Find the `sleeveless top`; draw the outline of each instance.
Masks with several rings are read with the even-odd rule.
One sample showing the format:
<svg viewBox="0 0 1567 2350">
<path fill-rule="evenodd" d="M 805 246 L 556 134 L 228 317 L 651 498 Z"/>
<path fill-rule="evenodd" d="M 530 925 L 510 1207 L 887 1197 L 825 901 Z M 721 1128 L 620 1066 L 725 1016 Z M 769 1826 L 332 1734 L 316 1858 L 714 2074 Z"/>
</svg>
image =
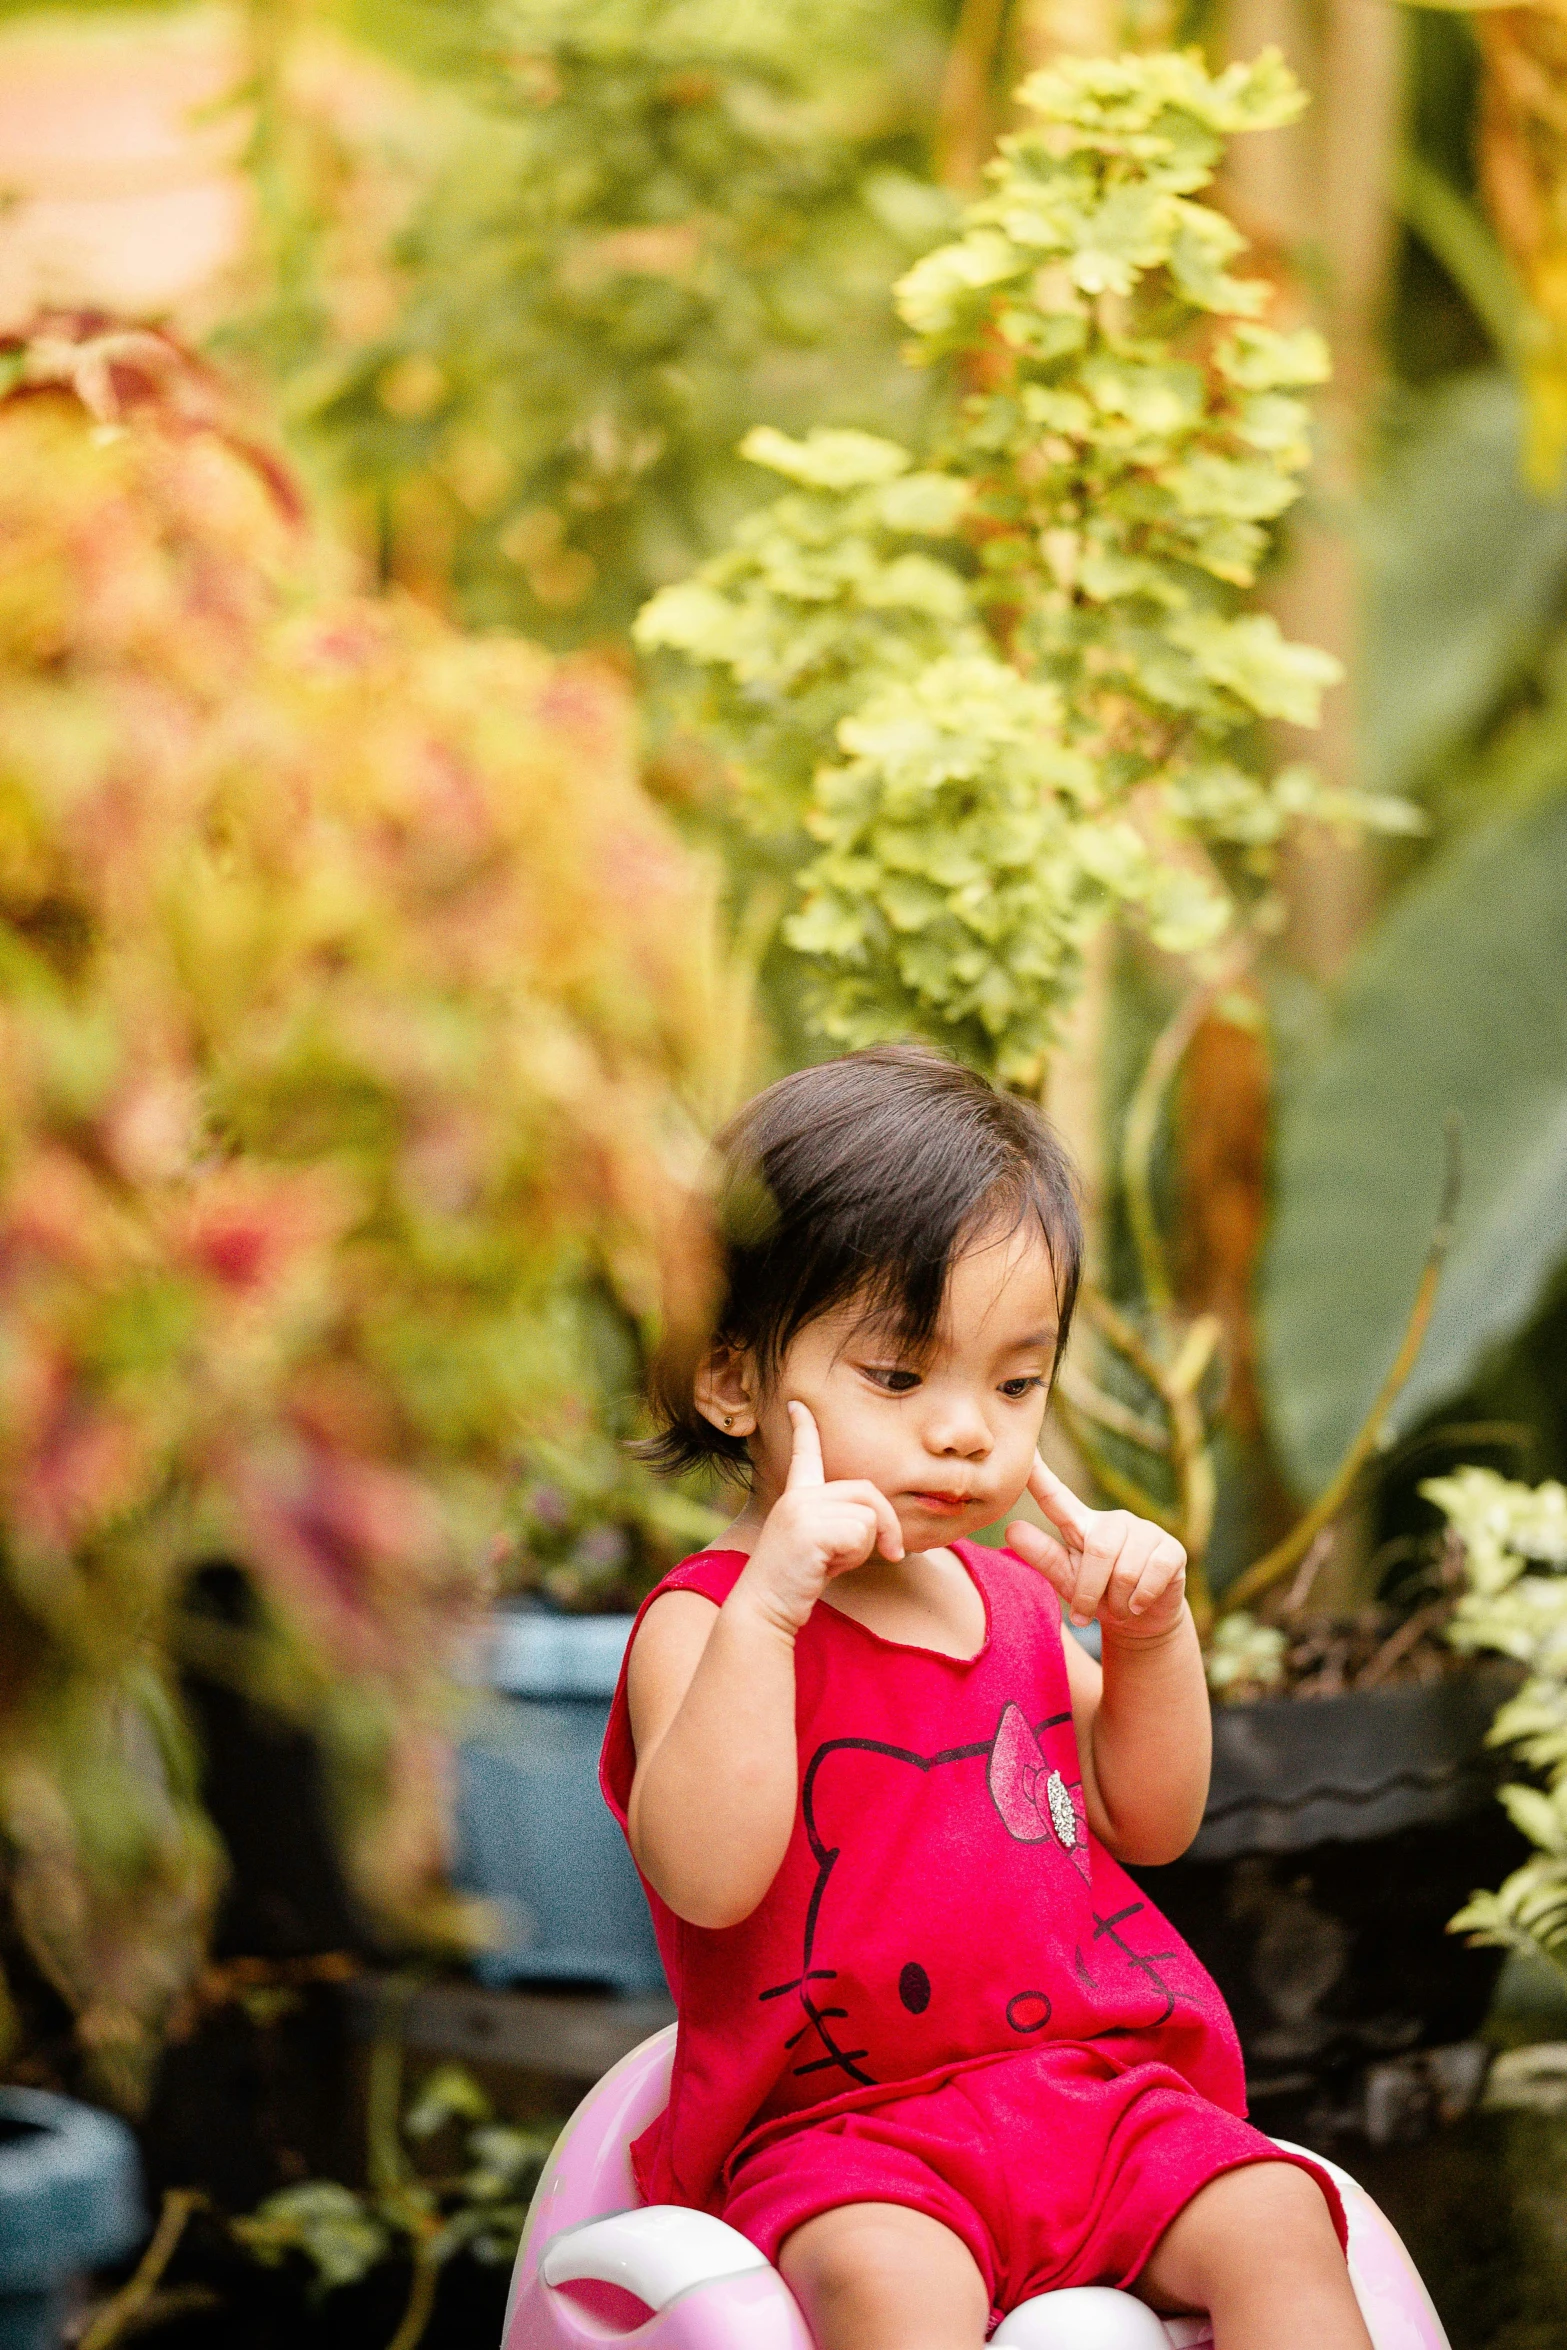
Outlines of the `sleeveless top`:
<svg viewBox="0 0 1567 2350">
<path fill-rule="evenodd" d="M 742 1923 L 714 1931 L 681 1920 L 643 1880 L 679 2021 L 668 2108 L 632 2149 L 637 2182 L 648 2200 L 719 2210 L 731 2172 L 766 2132 L 928 2088 L 964 2070 L 1053 2040 L 1094 2044 L 1113 2071 L 1156 2060 L 1217 2105 L 1244 2116 L 1243 2070 L 1234 2030 L 1212 1979 L 1087 1827 L 1057 1598 L 1051 1586 L 1012 1553 L 953 1543 L 985 1602 L 986 1640 L 970 1660 L 888 1640 L 822 1602 L 795 1643 L 800 1801 L 787 1852 L 765 1897 Z M 635 1764 L 623 1666 L 603 1750 L 600 1785 L 623 1831 Z M 723 1604 L 747 1561 L 738 1551 L 707 1551 L 685 1561 L 648 1598 L 686 1589 Z"/>
</svg>

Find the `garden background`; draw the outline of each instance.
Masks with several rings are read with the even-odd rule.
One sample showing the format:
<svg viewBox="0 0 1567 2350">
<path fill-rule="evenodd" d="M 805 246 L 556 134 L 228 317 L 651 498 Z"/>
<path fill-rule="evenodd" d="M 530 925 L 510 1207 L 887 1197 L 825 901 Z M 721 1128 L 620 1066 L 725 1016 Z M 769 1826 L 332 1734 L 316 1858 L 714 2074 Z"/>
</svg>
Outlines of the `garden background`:
<svg viewBox="0 0 1567 2350">
<path fill-rule="evenodd" d="M 485 1627 L 619 1616 L 714 1523 L 710 1491 L 659 1486 L 629 1452 L 649 1348 L 699 1331 L 711 1272 L 700 1210 L 704 1138 L 760 1082 L 844 1043 L 923 1035 L 1050 1106 L 1083 1167 L 1092 1283 L 1050 1437 L 1061 1470 L 1181 1533 L 1224 1713 L 1483 1688 L 1515 1777 L 1409 1855 L 1436 1924 L 1471 1897 L 1470 2020 L 1409 1989 L 1381 2091 L 1313 1973 L 1321 1916 L 1283 1868 L 1223 1884 L 1269 2010 L 1247 2065 L 1382 2194 L 1430 2271 L 1458 2350 L 1533 2350 L 1567 2316 L 1567 1748 L 1567 233 L 1567 24 L 1559 10 L 1237 0 L 1228 9 L 1084 0 L 256 0 L 255 6 L 0 11 L 0 2068 L 131 2116 L 165 2227 L 128 2300 L 107 2274 L 71 2318 L 82 2339 L 326 2329 L 402 2349 L 488 2329 L 564 2077 L 545 2061 L 458 2068 L 404 2045 L 399 2006 L 494 1963 L 498 1917 L 454 1840 L 458 1748 L 483 1738 Z M 1339 1936 L 1381 1933 L 1345 1894 Z"/>
</svg>

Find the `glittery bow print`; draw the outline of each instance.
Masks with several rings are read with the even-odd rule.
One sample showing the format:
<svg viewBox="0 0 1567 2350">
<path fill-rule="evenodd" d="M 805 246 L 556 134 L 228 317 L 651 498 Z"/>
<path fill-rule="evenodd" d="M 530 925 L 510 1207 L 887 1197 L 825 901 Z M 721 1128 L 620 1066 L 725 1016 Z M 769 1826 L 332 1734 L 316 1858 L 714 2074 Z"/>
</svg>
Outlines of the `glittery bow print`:
<svg viewBox="0 0 1567 2350">
<path fill-rule="evenodd" d="M 1020 1842 L 1038 1842 L 1052 1835 L 1086 1881 L 1092 1881 L 1086 1813 L 1080 1783 L 1067 1783 L 1060 1771 L 1052 1766 L 1020 1706 L 1010 1701 L 1004 1709 L 991 1750 L 988 1773 L 989 1793 L 1008 1832 Z"/>
</svg>

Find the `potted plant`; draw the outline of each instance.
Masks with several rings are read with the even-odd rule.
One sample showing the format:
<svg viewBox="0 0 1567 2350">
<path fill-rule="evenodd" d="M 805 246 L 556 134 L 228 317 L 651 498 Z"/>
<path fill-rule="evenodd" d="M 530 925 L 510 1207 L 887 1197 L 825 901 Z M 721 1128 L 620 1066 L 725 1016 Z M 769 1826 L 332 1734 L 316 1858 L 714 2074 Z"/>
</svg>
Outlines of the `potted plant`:
<svg viewBox="0 0 1567 2350">
<path fill-rule="evenodd" d="M 0 1611 L 0 1811 L 15 1934 L 37 1976 L 76 2018 L 79 2058 L 120 2103 L 143 2097 L 161 2034 L 194 1979 L 223 1874 L 178 1677 L 193 1667 L 314 1734 L 354 1898 L 405 1943 L 463 1944 L 473 1923 L 445 1883 L 455 1651 L 488 1604 L 525 1446 L 582 1386 L 584 1298 L 594 1283 L 634 1318 L 686 1309 L 703 1285 L 686 1218 L 687 1110 L 703 1085 L 712 985 L 703 884 L 638 786 L 624 688 L 602 669 L 560 666 L 513 639 L 466 640 L 426 609 L 344 593 L 340 560 L 308 525 L 295 482 L 215 379 L 162 335 L 55 318 L 0 348 Z M 254 1604 L 243 1621 L 186 1604 L 195 1563 L 240 1560 Z"/>
<path fill-rule="evenodd" d="M 1368 1415 L 1314 1506 L 1214 1598 L 1204 1567 L 1214 1520 L 1210 1463 L 1221 1396 L 1182 1376 L 1203 1343 L 1201 1326 L 1176 1312 L 1144 1154 L 1155 1132 L 1147 1094 L 1174 1071 L 1175 1053 L 1156 1050 L 1129 1114 L 1123 1176 L 1147 1288 L 1160 1302 L 1138 1315 L 1091 1303 L 1094 1329 L 1105 1334 L 1095 1376 L 1069 1371 L 1060 1408 L 1099 1480 L 1121 1501 L 1161 1516 L 1187 1543 L 1215 1707 L 1213 1776 L 1203 1824 L 1187 1855 L 1163 1869 L 1135 1872 L 1219 1979 L 1244 2042 L 1251 2099 L 1276 2129 L 1362 2129 L 1379 2138 L 1413 2134 L 1470 2103 L 1483 2083 L 1487 2055 L 1475 2040 L 1494 1989 L 1499 1961 L 1446 1935 L 1453 1906 L 1496 1859 L 1495 1770 L 1485 1755 L 1486 1727 L 1517 1679 L 1506 1665 L 1461 1669 L 1445 1638 L 1462 1608 L 1451 1556 L 1441 1545 L 1395 1544 L 1405 1570 L 1397 1600 L 1378 1599 L 1375 1567 L 1359 1609 L 1312 1610 L 1312 1587 L 1331 1550 L 1336 1520 L 1387 1445 L 1387 1425 L 1431 1318 L 1453 1214 L 1456 1165 L 1401 1343 Z M 1177 1014 L 1175 1033 L 1192 1033 L 1201 997 Z"/>
<path fill-rule="evenodd" d="M 662 1991 L 663 1975 L 645 1901 L 623 1838 L 601 1802 L 597 1761 L 637 1603 L 666 1571 L 713 1536 L 721 1521 L 712 1509 L 653 1478 L 604 1427 L 589 1425 L 531 1450 L 528 1477 L 518 1491 L 508 1581 L 520 1597 L 495 1612 L 476 1668 L 492 1694 L 479 1719 L 470 1724 L 459 1755 L 457 1879 L 487 1897 L 501 1928 L 475 1963 L 482 1980 L 495 1984 L 543 1980 L 595 1982 L 626 1993 Z"/>
</svg>

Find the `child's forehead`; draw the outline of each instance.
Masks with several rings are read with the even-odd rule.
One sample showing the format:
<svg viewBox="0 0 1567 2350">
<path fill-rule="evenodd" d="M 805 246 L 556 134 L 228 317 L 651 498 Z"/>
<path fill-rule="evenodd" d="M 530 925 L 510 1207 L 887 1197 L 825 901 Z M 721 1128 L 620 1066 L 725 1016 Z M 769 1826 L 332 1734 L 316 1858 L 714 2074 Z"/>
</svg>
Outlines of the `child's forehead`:
<svg viewBox="0 0 1567 2350">
<path fill-rule="evenodd" d="M 954 1256 L 934 1331 L 917 1351 L 931 1358 L 973 1346 L 1054 1345 L 1059 1319 L 1059 1292 L 1056 1272 L 1047 1237 L 1033 1218 L 1015 1228 L 978 1237 Z M 877 1341 L 908 1348 L 908 1324 L 897 1297 L 870 1286 L 846 1302 L 834 1317 L 840 1346 Z"/>
</svg>

